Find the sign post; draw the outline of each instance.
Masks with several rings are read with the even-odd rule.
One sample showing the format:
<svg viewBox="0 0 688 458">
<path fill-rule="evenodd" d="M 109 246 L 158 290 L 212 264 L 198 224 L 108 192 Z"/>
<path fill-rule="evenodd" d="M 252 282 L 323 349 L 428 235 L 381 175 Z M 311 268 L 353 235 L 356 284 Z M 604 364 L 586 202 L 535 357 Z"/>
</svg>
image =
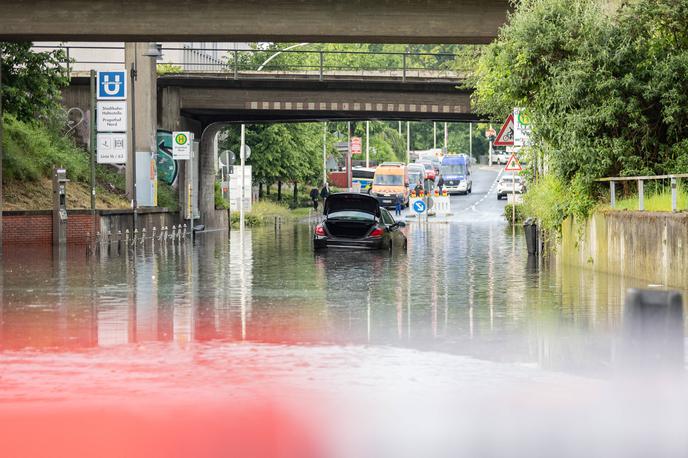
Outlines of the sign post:
<svg viewBox="0 0 688 458">
<path fill-rule="evenodd" d="M 491 124 L 490 127 L 486 130 L 485 135 L 489 142 L 489 151 L 488 166 L 492 166 L 492 161 L 493 143 L 496 137 L 497 132 L 492 128 Z"/>
<path fill-rule="evenodd" d="M 516 153 L 512 153 L 506 165 L 504 170 L 507 172 L 511 172 L 512 176 L 512 227 L 515 231 L 515 215 L 516 195 L 515 191 L 516 183 L 515 185 L 516 172 L 521 172 L 522 168 L 515 154 Z"/>
<path fill-rule="evenodd" d="M 505 122 L 499 132 L 494 143 L 495 146 L 514 146 L 514 117 L 511 113 L 507 118 Z"/>
</svg>

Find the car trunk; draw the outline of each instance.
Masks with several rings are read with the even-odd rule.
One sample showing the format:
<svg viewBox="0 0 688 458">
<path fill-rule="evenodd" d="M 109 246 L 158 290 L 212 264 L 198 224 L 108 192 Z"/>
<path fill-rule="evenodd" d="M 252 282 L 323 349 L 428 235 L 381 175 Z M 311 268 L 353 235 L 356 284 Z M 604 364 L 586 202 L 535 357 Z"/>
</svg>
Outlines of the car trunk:
<svg viewBox="0 0 688 458">
<path fill-rule="evenodd" d="M 371 228 L 375 225 L 375 221 L 354 221 L 343 219 L 333 219 L 325 221 L 325 225 L 327 230 L 332 236 L 340 238 L 350 238 L 352 239 L 361 238 L 367 235 Z"/>
<path fill-rule="evenodd" d="M 351 193 L 340 193 L 329 196 L 326 201 L 324 212 L 326 217 L 325 226 L 327 230 L 332 236 L 340 238 L 361 238 L 367 235 L 380 216 L 379 202 L 374 198 L 365 194 Z"/>
</svg>

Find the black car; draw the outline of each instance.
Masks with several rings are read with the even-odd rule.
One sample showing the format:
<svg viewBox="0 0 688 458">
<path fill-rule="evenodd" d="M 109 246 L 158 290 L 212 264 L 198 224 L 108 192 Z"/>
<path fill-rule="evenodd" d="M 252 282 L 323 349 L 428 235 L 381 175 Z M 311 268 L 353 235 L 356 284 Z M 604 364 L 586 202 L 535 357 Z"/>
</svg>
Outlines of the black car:
<svg viewBox="0 0 688 458">
<path fill-rule="evenodd" d="M 405 236 L 399 229 L 405 226 L 405 222 L 397 222 L 387 210 L 381 207 L 377 199 L 368 195 L 356 193 L 337 193 L 329 196 L 326 200 L 324 208 L 324 220 L 314 228 L 314 246 L 316 250 L 326 248 L 347 248 L 380 249 L 406 248 L 407 241 Z"/>
</svg>

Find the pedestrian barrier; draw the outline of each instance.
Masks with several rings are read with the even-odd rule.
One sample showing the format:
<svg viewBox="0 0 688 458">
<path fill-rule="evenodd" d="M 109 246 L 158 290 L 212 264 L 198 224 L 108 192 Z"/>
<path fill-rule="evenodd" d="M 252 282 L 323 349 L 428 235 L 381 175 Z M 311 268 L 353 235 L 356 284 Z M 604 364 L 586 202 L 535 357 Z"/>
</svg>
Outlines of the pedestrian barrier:
<svg viewBox="0 0 688 458">
<path fill-rule="evenodd" d="M 441 195 L 437 194 L 434 198 L 434 203 L 433 210 L 437 216 L 443 216 L 450 215 L 451 213 L 450 197 L 448 195 L 444 190 Z"/>
<path fill-rule="evenodd" d="M 137 229 L 132 233 L 127 229 L 123 234 L 121 230 L 114 234 L 110 231 L 105 234 L 96 233 L 95 239 L 91 239 L 90 233 L 87 252 L 98 257 L 105 254 L 109 256 L 115 255 L 119 255 L 124 252 L 143 250 L 147 247 L 154 251 L 158 248 L 164 248 L 168 245 L 174 245 L 178 242 L 192 239 L 193 235 L 193 230 L 187 231 L 187 226 L 185 224 L 177 226 L 173 225 L 170 230 L 166 225 L 159 230 L 155 227 L 152 228 L 152 233 L 148 235 L 144 227 L 140 233 Z"/>
</svg>

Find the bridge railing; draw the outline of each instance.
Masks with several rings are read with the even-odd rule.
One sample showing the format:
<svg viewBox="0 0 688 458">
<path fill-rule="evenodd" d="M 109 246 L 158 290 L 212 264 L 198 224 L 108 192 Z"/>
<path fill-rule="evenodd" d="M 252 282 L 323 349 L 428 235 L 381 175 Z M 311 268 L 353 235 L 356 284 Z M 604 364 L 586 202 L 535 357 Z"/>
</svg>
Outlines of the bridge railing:
<svg viewBox="0 0 688 458">
<path fill-rule="evenodd" d="M 680 180 L 688 178 L 688 174 L 671 174 L 669 175 L 641 176 L 617 177 L 608 177 L 595 180 L 602 183 L 609 182 L 610 205 L 612 209 L 617 207 L 616 191 L 617 183 L 627 184 L 634 183 L 636 184 L 638 204 L 638 211 L 645 211 L 645 181 L 652 182 L 655 186 L 655 194 L 662 198 L 665 194 L 666 184 L 669 185 L 671 197 L 671 211 L 675 212 L 678 210 L 680 186 Z"/>
<path fill-rule="evenodd" d="M 420 79 L 438 79 L 459 80 L 464 76 L 455 70 L 456 54 L 446 53 L 345 51 L 248 49 L 221 48 L 217 47 L 163 46 L 162 51 L 166 61 L 158 63 L 159 72 L 167 74 L 224 74 L 236 79 L 269 78 L 315 79 L 319 80 L 352 78 L 409 80 Z M 79 45 L 38 45 L 33 48 L 39 51 L 51 49 L 62 49 L 65 54 L 64 67 L 71 76 L 86 74 L 89 70 L 124 68 L 124 47 L 120 45 L 87 46 Z"/>
</svg>

